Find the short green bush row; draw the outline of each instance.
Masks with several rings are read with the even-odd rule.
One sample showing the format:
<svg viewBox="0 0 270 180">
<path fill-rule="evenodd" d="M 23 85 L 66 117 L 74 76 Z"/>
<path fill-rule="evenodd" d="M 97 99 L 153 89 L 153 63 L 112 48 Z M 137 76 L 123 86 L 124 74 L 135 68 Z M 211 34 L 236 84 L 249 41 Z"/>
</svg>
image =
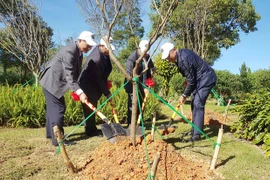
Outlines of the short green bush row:
<svg viewBox="0 0 270 180">
<path fill-rule="evenodd" d="M 45 114 L 46 114 L 45 107 L 46 109 L 45 98 L 41 86 L 36 87 L 28 85 L 23 87 L 19 84 L 12 86 L 6 85 L 0 87 L 0 106 L 3 108 L 0 108 L 0 125 L 4 125 L 10 127 L 27 127 L 34 128 L 41 127 L 45 126 L 46 119 Z M 65 94 L 66 111 L 65 116 L 65 125 L 77 125 L 81 123 L 84 119 L 82 110 L 81 103 L 73 101 L 70 96 L 70 92 Z M 124 89 L 122 89 L 112 98 L 116 109 L 119 121 L 127 119 L 127 95 Z M 147 101 L 146 107 L 144 113 L 144 119 L 148 119 L 152 118 L 151 113 L 155 111 L 159 111 L 159 102 L 153 97 L 155 96 L 150 95 Z M 103 106 L 100 111 L 111 120 L 113 120 L 112 108 L 109 102 Z M 100 106 L 106 99 L 106 97 L 102 96 L 98 103 Z M 110 92 L 113 93 L 119 88 L 114 84 Z M 101 119 L 97 117 L 97 123 L 103 123 Z"/>
<path fill-rule="evenodd" d="M 243 138 L 248 140 L 252 140 L 256 144 L 262 144 L 264 149 L 266 150 L 266 155 L 270 157 L 270 93 L 268 89 L 263 89 L 255 94 L 247 94 L 245 101 L 243 104 L 237 106 L 233 110 L 239 113 L 240 117 L 238 121 L 231 126 L 231 131 L 235 132 L 235 136 L 239 138 Z"/>
</svg>

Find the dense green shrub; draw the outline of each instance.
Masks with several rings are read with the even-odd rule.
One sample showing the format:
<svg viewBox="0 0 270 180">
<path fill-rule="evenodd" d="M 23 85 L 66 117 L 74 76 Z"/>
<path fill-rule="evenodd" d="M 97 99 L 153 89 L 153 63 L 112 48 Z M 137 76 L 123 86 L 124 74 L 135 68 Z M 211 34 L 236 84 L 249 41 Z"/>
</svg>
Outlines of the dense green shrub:
<svg viewBox="0 0 270 180">
<path fill-rule="evenodd" d="M 173 96 L 180 97 L 184 91 L 184 82 L 187 80 L 179 73 L 177 73 L 173 75 L 169 83 L 169 88 L 170 86 L 169 92 L 169 96 L 171 97 Z"/>
<path fill-rule="evenodd" d="M 11 127 L 39 127 L 44 126 L 45 122 L 45 107 L 44 109 L 45 99 L 43 95 L 42 96 L 42 91 L 40 87 L 35 88 L 34 86 L 29 86 L 29 85 L 24 88 L 19 88 L 22 86 L 18 84 L 13 86 L 6 85 L 1 87 L 0 96 L 0 107 L 1 105 L 0 114 L 1 124 L 5 124 Z"/>
<path fill-rule="evenodd" d="M 22 88 L 20 84 L 14 86 L 10 86 L 8 84 L 0 87 L 0 106 L 2 107 L 0 110 L 0 124 L 5 125 L 11 127 L 29 127 L 33 128 L 45 126 L 46 119 L 45 118 L 45 98 L 43 94 L 41 86 L 36 87 L 28 85 Z M 76 125 L 82 122 L 83 118 L 84 119 L 80 102 L 75 102 L 71 99 L 70 92 L 65 94 L 66 111 L 65 114 L 65 125 Z M 115 105 L 117 112 L 119 120 L 123 120 L 126 119 L 127 113 L 127 95 L 124 89 L 123 89 L 113 97 L 113 101 Z M 148 119 L 151 118 L 151 113 L 154 111 L 158 111 L 158 101 L 154 97 L 150 95 L 148 100 L 144 114 L 144 119 Z M 112 109 L 109 103 L 108 103 L 99 110 L 106 116 L 110 119 L 113 120 Z M 118 87 L 117 87 L 113 81 L 113 86 L 111 90 L 112 94 L 116 91 Z M 103 95 L 98 104 L 101 105 L 107 99 Z M 101 119 L 97 118 L 97 123 L 103 123 Z M 115 81 L 118 83 L 120 81 Z"/>
<path fill-rule="evenodd" d="M 7 81 L 9 85 L 14 85 L 18 83 L 22 83 L 23 84 L 30 80 L 29 84 L 33 84 L 34 82 L 33 80 L 32 82 L 33 75 L 29 74 L 23 76 L 19 74 L 16 72 L 17 73 L 11 72 L 10 72 L 6 74 L 0 74 L 0 84 L 3 85 L 7 83 Z"/>
<path fill-rule="evenodd" d="M 248 140 L 252 140 L 256 144 L 263 144 L 264 149 L 267 151 L 267 156 L 270 156 L 270 94 L 269 90 L 265 89 L 255 94 L 247 94 L 245 102 L 233 109 L 235 111 L 239 113 L 239 120 L 231 126 L 231 131 L 235 132 L 235 136 L 239 138 L 243 138 Z"/>
</svg>

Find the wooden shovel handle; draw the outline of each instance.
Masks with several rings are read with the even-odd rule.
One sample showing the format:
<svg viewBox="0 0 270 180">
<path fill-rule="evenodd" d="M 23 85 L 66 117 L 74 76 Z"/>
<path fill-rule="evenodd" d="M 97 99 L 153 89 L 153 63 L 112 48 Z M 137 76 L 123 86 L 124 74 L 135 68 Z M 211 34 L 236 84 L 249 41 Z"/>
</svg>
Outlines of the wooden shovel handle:
<svg viewBox="0 0 270 180">
<path fill-rule="evenodd" d="M 179 101 L 175 109 L 177 111 L 178 111 L 181 105 L 181 103 Z M 172 119 L 174 119 L 176 116 L 176 112 L 174 112 L 171 118 Z"/>
<path fill-rule="evenodd" d="M 142 113 L 144 113 L 144 111 L 146 103 L 148 96 L 149 93 L 145 94 L 145 95 L 142 105 Z M 140 114 L 137 121 L 137 124 L 139 124 L 141 120 L 141 114 Z"/>
<path fill-rule="evenodd" d="M 116 123 L 119 123 L 119 118 L 118 120 L 117 112 L 114 106 L 114 104 L 111 98 L 110 100 L 110 104 L 112 108 L 113 113 L 113 117 L 114 117 Z"/>
<path fill-rule="evenodd" d="M 85 103 L 88 107 L 94 111 L 96 111 L 96 113 L 101 119 L 107 123 L 109 123 L 109 121 L 107 117 L 99 111 L 95 109 L 97 108 L 88 101 L 85 101 Z"/>
</svg>

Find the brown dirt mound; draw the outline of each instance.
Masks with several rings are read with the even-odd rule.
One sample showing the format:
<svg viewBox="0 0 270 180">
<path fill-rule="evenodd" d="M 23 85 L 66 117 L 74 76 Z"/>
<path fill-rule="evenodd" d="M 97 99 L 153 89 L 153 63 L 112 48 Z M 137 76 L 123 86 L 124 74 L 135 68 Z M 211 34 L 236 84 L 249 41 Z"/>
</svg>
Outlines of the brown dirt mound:
<svg viewBox="0 0 270 180">
<path fill-rule="evenodd" d="M 93 180 L 100 179 L 119 180 L 134 179 L 136 180 L 147 179 L 155 156 L 158 151 L 160 154 L 160 159 L 155 177 L 156 179 L 167 180 L 192 179 L 192 180 L 213 179 L 214 175 L 209 169 L 209 165 L 207 165 L 202 162 L 194 163 L 183 158 L 179 153 L 174 150 L 174 148 L 163 141 L 152 141 L 150 134 L 146 138 L 147 149 L 146 151 L 144 140 L 137 139 L 137 146 L 132 146 L 129 139 L 124 140 L 114 144 L 107 142 L 91 153 L 89 159 L 81 172 L 83 176 Z M 150 162 L 150 169 L 148 166 L 148 161 L 146 157 L 148 151 L 148 158 Z"/>
<path fill-rule="evenodd" d="M 227 124 L 225 123 L 231 120 L 227 117 L 225 121 L 225 116 L 222 116 L 224 115 L 217 112 L 207 109 L 206 111 L 205 109 L 204 121 L 204 125 L 216 125 Z M 185 116 L 188 120 L 192 121 L 192 117 L 191 112 L 192 111 L 188 112 Z M 181 122 L 185 121 L 181 118 L 180 120 Z"/>
</svg>

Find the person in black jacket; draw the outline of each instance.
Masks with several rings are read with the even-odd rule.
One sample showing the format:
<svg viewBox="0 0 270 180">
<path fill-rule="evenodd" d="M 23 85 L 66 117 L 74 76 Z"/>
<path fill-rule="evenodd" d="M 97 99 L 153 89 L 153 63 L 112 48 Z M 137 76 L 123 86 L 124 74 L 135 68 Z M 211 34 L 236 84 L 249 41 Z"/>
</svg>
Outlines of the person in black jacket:
<svg viewBox="0 0 270 180">
<path fill-rule="evenodd" d="M 110 98 L 111 94 L 106 84 L 109 76 L 112 70 L 112 66 L 109 55 L 109 51 L 104 40 L 102 38 L 99 45 L 95 47 L 91 53 L 87 58 L 82 70 L 82 72 L 79 78 L 79 84 L 81 88 L 87 96 L 90 103 L 97 107 L 97 102 L 103 94 Z M 85 131 L 86 135 L 90 137 L 93 136 L 98 136 L 99 134 L 97 130 L 95 119 L 95 115 L 93 115 L 84 123 Z M 82 104 L 85 119 L 93 112 L 86 104 Z M 110 45 L 112 50 L 115 50 L 115 47 L 111 43 L 113 38 L 110 38 Z"/>
<path fill-rule="evenodd" d="M 150 42 L 146 40 L 142 40 L 139 44 L 139 48 L 132 53 L 128 58 L 126 64 L 126 72 L 131 76 L 133 76 L 133 68 L 135 67 L 136 61 L 145 50 L 146 48 L 149 43 Z M 151 70 L 155 72 L 155 68 L 151 58 L 149 56 L 148 52 L 145 53 L 144 58 L 147 63 L 148 60 L 148 70 L 144 73 L 143 74 L 141 74 L 142 72 L 145 68 L 145 64 L 143 60 L 140 67 L 138 70 L 137 74 L 140 75 L 140 74 L 142 75 L 139 78 L 140 81 L 145 84 L 147 78 L 151 78 Z M 125 90 L 128 95 L 128 110 L 127 123 L 128 125 L 131 124 L 132 107 L 133 87 L 132 83 L 129 82 L 125 87 Z M 140 83 L 139 86 L 139 94 L 141 94 L 140 99 L 141 105 L 146 92 L 149 93 L 148 90 L 144 89 Z M 128 79 L 125 79 L 125 83 L 127 80 Z M 139 112 L 138 110 L 138 114 L 139 116 Z"/>
<path fill-rule="evenodd" d="M 167 60 L 176 64 L 180 73 L 187 79 L 187 85 L 182 95 L 179 100 L 181 104 L 185 102 L 186 98 L 192 94 L 191 104 L 192 116 L 192 120 L 195 125 L 203 132 L 205 105 L 207 98 L 210 93 L 212 88 L 215 86 L 217 78 L 215 73 L 213 69 L 201 58 L 197 54 L 192 51 L 188 49 L 182 49 L 178 50 L 173 46 L 175 45 L 170 43 L 166 43 L 161 46 L 162 55 L 162 59 L 167 59 Z M 200 140 L 200 132 L 196 128 L 192 128 L 190 133 L 191 137 L 188 141 L 196 141 Z"/>
</svg>

